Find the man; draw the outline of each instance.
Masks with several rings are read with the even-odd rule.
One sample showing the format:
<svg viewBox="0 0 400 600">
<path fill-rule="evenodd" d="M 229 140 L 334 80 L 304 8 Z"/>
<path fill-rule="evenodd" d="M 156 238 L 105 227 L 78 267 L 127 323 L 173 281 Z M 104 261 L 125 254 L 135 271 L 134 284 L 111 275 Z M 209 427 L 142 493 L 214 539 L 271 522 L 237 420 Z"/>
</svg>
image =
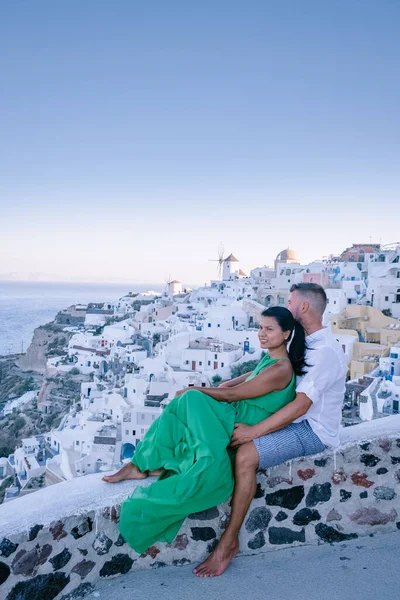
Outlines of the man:
<svg viewBox="0 0 400 600">
<path fill-rule="evenodd" d="M 306 374 L 298 378 L 295 399 L 270 417 L 254 426 L 236 424 L 231 440 L 231 446 L 238 448 L 235 463 L 235 488 L 232 499 L 232 509 L 229 523 L 213 553 L 192 572 L 199 577 L 214 577 L 222 574 L 239 550 L 239 532 L 256 491 L 256 469 L 265 469 L 298 457 L 315 454 L 322 451 L 327 447 L 336 447 L 339 443 L 339 433 L 347 367 L 343 350 L 327 328 L 322 326 L 322 318 L 327 302 L 325 291 L 320 285 L 310 283 L 292 285 L 288 308 L 305 329 L 307 346 L 306 359 L 308 365 Z"/>
</svg>

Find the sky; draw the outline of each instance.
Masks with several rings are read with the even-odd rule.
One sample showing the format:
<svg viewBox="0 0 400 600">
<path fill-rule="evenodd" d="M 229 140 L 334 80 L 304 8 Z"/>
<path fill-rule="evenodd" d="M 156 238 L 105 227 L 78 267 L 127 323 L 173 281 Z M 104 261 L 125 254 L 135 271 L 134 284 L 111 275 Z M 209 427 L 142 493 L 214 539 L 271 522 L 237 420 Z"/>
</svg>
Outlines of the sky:
<svg viewBox="0 0 400 600">
<path fill-rule="evenodd" d="M 114 0 L 2 0 L 0 10 L 0 279 L 157 283 L 170 278 L 197 285 L 216 277 L 218 245 L 223 242 L 226 256 L 233 252 L 245 272 L 260 265 L 271 265 L 276 255 L 287 246 L 296 250 L 303 264 L 339 252 L 354 243 L 389 243 L 400 241 L 400 79 L 397 72 L 400 58 L 399 0 L 205 0 L 201 2 Z"/>
</svg>

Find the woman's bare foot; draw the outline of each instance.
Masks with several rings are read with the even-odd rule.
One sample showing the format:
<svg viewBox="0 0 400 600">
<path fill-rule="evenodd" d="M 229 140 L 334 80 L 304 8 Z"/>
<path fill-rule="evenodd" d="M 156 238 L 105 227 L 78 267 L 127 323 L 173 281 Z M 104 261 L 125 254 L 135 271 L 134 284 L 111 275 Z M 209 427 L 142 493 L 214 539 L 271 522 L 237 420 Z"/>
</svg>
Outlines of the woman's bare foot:
<svg viewBox="0 0 400 600">
<path fill-rule="evenodd" d="M 237 538 L 231 539 L 226 539 L 222 536 L 216 548 L 206 560 L 193 570 L 193 573 L 198 577 L 215 577 L 223 574 L 239 550 L 239 542 Z"/>
<path fill-rule="evenodd" d="M 101 478 L 107 482 L 114 483 L 119 482 L 125 480 L 139 480 L 144 479 L 149 475 L 146 473 L 142 473 L 133 463 L 129 462 L 121 468 L 118 472 L 112 475 L 106 475 Z"/>
</svg>

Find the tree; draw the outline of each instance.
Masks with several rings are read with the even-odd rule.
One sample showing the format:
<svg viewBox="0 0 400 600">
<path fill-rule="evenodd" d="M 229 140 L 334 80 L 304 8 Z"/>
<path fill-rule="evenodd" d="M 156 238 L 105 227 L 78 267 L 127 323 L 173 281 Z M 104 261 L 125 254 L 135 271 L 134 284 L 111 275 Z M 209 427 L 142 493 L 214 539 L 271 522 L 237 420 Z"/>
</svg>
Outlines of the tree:
<svg viewBox="0 0 400 600">
<path fill-rule="evenodd" d="M 232 379 L 236 378 L 246 373 L 253 371 L 257 365 L 259 361 L 257 360 L 249 360 L 251 361 L 244 362 L 240 364 L 231 366 L 231 375 Z M 261 357 L 263 357 L 265 353 L 262 353 Z"/>
<path fill-rule="evenodd" d="M 219 384 L 222 380 L 221 376 L 217 374 L 212 377 L 212 383 L 213 387 L 218 387 Z"/>
<path fill-rule="evenodd" d="M 392 314 L 391 309 L 383 309 L 382 312 L 385 316 L 390 317 L 392 317 Z"/>
</svg>

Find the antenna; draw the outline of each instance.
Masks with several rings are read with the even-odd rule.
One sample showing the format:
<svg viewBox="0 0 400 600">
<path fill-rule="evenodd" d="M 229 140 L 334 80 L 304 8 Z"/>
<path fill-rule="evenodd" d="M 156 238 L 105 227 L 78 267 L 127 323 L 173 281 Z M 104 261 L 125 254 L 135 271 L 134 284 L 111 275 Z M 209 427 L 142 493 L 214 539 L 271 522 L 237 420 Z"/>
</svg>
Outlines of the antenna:
<svg viewBox="0 0 400 600">
<path fill-rule="evenodd" d="M 218 276 L 219 280 L 220 279 L 222 278 L 222 274 L 224 259 L 224 247 L 222 242 L 220 242 L 218 248 L 218 259 L 209 259 L 210 262 L 218 262 L 217 270 Z"/>
</svg>

